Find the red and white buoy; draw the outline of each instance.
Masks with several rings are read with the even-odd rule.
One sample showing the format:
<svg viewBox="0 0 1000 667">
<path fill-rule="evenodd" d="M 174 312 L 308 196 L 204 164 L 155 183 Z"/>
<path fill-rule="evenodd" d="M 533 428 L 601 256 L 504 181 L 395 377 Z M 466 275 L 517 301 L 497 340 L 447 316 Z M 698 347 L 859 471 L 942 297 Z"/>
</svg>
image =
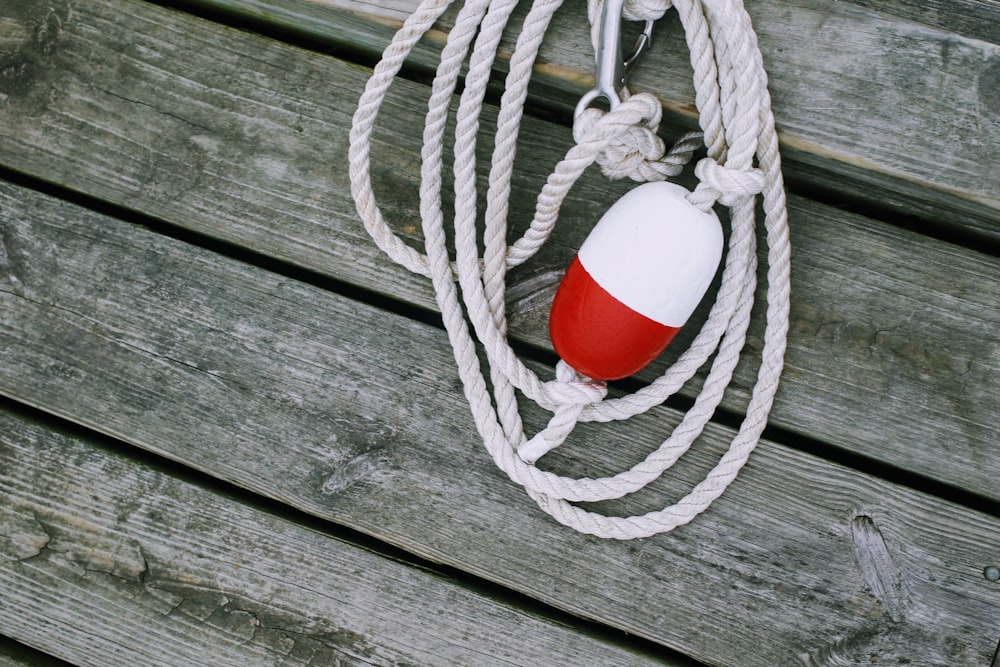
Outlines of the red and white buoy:
<svg viewBox="0 0 1000 667">
<path fill-rule="evenodd" d="M 589 235 L 564 276 L 554 300 L 550 317 L 550 334 L 557 354 L 578 372 L 595 379 L 610 380 L 630 376 L 657 358 L 697 307 L 717 271 L 723 248 L 722 226 L 714 212 L 703 212 L 687 201 L 688 189 L 668 182 L 650 182 L 633 189 L 610 208 Z"/>
</svg>

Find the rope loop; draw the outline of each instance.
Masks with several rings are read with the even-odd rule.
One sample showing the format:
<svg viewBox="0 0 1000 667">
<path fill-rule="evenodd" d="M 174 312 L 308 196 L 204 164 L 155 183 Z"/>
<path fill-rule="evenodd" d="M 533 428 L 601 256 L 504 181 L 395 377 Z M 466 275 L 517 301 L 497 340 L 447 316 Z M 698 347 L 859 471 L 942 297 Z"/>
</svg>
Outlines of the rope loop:
<svg viewBox="0 0 1000 667">
<path fill-rule="evenodd" d="M 673 5 L 672 0 L 625 0 L 622 16 L 627 20 L 638 21 L 659 20 Z M 588 17 L 592 26 L 596 25 L 604 4 L 604 0 L 588 0 Z M 596 48 L 596 39 L 594 44 Z"/>
<path fill-rule="evenodd" d="M 623 13 L 624 18 L 637 21 L 656 20 L 660 19 L 673 5 L 672 0 L 626 0 Z"/>
<path fill-rule="evenodd" d="M 573 128 L 574 139 L 579 145 L 597 141 L 605 142 L 604 148 L 597 154 L 596 161 L 604 175 L 613 179 L 629 178 L 637 182 L 662 181 L 679 174 L 694 152 L 700 145 L 700 140 L 690 144 L 691 137 L 685 136 L 686 142 L 680 142 L 668 152 L 663 141 L 657 134 L 662 117 L 662 107 L 654 96 L 646 92 L 629 96 L 613 110 L 607 111 L 592 107 L 579 114 L 575 120 Z M 694 137 L 701 138 L 697 132 Z"/>
<path fill-rule="evenodd" d="M 606 383 L 589 378 L 579 373 L 564 361 L 560 360 L 556 367 L 556 379 L 545 383 L 543 388 L 549 400 L 554 406 L 554 414 L 546 428 L 518 448 L 517 454 L 526 463 L 533 464 L 544 454 L 563 443 L 576 425 L 584 408 L 589 405 L 600 403 L 607 395 Z"/>
<path fill-rule="evenodd" d="M 579 144 L 600 140 L 610 140 L 635 127 L 643 128 L 655 136 L 662 118 L 662 107 L 653 95 L 646 93 L 628 95 L 614 110 L 607 112 L 594 108 L 588 109 L 577 118 L 573 128 L 574 140 Z"/>
<path fill-rule="evenodd" d="M 743 199 L 757 195 L 762 191 L 766 183 L 764 173 L 758 168 L 740 169 L 732 168 L 719 164 L 714 158 L 706 157 L 697 162 L 694 173 L 700 182 L 695 191 L 688 199 L 698 207 L 706 202 L 710 202 L 706 208 L 710 207 L 715 201 L 730 207 L 737 205 Z"/>
<path fill-rule="evenodd" d="M 557 406 L 584 406 L 602 401 L 607 394 L 607 385 L 602 381 L 594 380 L 579 373 L 564 361 L 560 360 L 556 365 L 556 380 L 544 383 L 543 389 L 551 403 Z"/>
</svg>

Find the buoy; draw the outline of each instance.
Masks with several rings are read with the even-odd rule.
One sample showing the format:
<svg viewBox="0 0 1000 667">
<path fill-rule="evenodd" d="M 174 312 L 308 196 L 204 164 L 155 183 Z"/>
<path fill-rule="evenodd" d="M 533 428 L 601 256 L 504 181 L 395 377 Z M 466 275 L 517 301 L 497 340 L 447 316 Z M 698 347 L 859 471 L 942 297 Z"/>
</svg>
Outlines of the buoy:
<svg viewBox="0 0 1000 667">
<path fill-rule="evenodd" d="M 702 212 L 687 201 L 688 190 L 670 182 L 652 182 L 637 186 L 613 205 L 593 229 L 569 267 L 557 291 L 550 314 L 550 337 L 559 356 L 577 371 L 593 379 L 616 380 L 634 374 L 658 357 L 697 307 L 718 269 L 723 247 L 722 227 L 714 211 Z"/>
</svg>

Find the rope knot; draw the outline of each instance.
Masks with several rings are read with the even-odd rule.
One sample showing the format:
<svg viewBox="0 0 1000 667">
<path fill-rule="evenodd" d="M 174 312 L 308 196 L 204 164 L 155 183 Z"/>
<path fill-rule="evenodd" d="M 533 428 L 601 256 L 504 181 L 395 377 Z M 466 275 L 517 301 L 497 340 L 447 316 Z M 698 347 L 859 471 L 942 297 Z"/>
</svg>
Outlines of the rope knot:
<svg viewBox="0 0 1000 667">
<path fill-rule="evenodd" d="M 603 381 L 593 380 L 579 373 L 564 361 L 560 360 L 556 367 L 556 379 L 543 384 L 545 392 L 552 404 L 556 406 L 557 411 L 564 407 L 577 407 L 582 408 L 590 404 L 597 403 L 603 400 L 607 394 L 607 386 Z"/>
<path fill-rule="evenodd" d="M 726 206 L 734 206 L 740 199 L 761 193 L 765 184 L 765 176 L 761 170 L 755 168 L 739 169 L 720 165 L 716 160 L 707 157 L 700 160 L 695 167 L 695 175 L 701 181 L 689 199 L 694 205 L 708 209 L 717 201 Z"/>
<path fill-rule="evenodd" d="M 556 379 L 542 385 L 551 403 L 555 406 L 554 413 L 547 426 L 532 438 L 522 443 L 517 450 L 518 455 L 525 463 L 533 464 L 544 454 L 562 444 L 574 428 L 585 406 L 601 402 L 607 394 L 607 388 L 604 382 L 590 379 L 576 371 L 561 359 L 556 366 Z"/>
<path fill-rule="evenodd" d="M 638 21 L 657 20 L 663 16 L 672 6 L 672 0 L 626 0 L 622 14 L 625 19 Z"/>
<path fill-rule="evenodd" d="M 639 182 L 664 180 L 679 173 L 690 157 L 690 152 L 677 154 L 674 150 L 666 154 L 665 144 L 657 134 L 662 115 L 662 109 L 657 99 L 647 92 L 626 97 L 615 109 L 606 112 L 595 108 L 588 108 L 576 118 L 573 129 L 574 139 L 579 144 L 598 142 L 605 144 L 595 158 L 605 176 L 616 179 L 627 177 Z"/>
</svg>

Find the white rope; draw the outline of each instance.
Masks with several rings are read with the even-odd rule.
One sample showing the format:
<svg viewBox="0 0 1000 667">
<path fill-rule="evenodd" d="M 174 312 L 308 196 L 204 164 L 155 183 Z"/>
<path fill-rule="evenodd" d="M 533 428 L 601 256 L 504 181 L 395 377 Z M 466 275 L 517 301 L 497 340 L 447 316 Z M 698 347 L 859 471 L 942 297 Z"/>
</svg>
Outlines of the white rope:
<svg viewBox="0 0 1000 667">
<path fill-rule="evenodd" d="M 376 117 L 390 85 L 414 45 L 454 0 L 424 0 L 387 47 L 359 102 L 350 137 L 350 179 L 360 218 L 378 246 L 402 266 L 431 278 L 476 426 L 493 461 L 556 520 L 577 530 L 606 538 L 629 539 L 657 534 L 688 523 L 722 494 L 748 459 L 765 426 L 783 364 L 789 309 L 789 240 L 777 140 L 762 61 L 750 20 L 739 0 L 665 0 L 626 3 L 625 18 L 640 20 L 657 19 L 672 5 L 677 9 L 689 47 L 706 154 L 694 171 L 700 182 L 688 201 L 705 211 L 718 202 L 731 208 L 732 231 L 718 295 L 705 324 L 688 349 L 660 377 L 631 395 L 608 399 L 605 384 L 582 376 L 561 361 L 554 380 L 544 381 L 522 363 L 508 343 L 504 299 L 507 270 L 531 258 L 551 234 L 564 199 L 580 175 L 595 161 L 609 177 L 660 181 L 677 174 L 702 142 L 701 135 L 686 135 L 668 152 L 656 133 L 662 108 L 651 94 L 623 95 L 622 103 L 608 112 L 588 108 L 574 123 L 575 144 L 555 168 L 539 194 L 534 217 L 526 233 L 507 247 L 507 223 L 515 147 L 531 72 L 543 35 L 562 0 L 535 0 L 524 22 L 511 61 L 499 114 L 484 217 L 483 254 L 479 252 L 475 148 L 483 99 L 499 41 L 517 0 L 466 0 L 448 37 L 433 84 L 425 126 L 420 201 L 426 256 L 406 244 L 387 227 L 371 190 L 370 143 Z M 768 252 L 766 324 L 761 364 L 744 420 L 725 455 L 703 481 L 676 504 L 641 516 L 608 517 L 571 504 L 619 498 L 643 488 L 675 463 L 701 433 L 722 398 L 744 347 L 756 285 L 755 194 L 762 194 Z M 541 455 L 564 442 L 578 422 L 628 419 L 666 401 L 715 353 L 700 396 L 668 438 L 642 462 L 615 476 L 597 479 L 572 479 L 539 469 L 534 464 Z M 448 254 L 441 198 L 445 125 L 460 71 L 467 59 L 469 66 L 456 116 L 454 175 L 455 261 Z M 516 390 L 554 413 L 547 427 L 530 439 L 526 436 L 517 403 Z M 492 393 L 483 374 L 469 322 L 487 355 Z M 602 0 L 590 0 L 590 21 L 601 14 Z"/>
</svg>

